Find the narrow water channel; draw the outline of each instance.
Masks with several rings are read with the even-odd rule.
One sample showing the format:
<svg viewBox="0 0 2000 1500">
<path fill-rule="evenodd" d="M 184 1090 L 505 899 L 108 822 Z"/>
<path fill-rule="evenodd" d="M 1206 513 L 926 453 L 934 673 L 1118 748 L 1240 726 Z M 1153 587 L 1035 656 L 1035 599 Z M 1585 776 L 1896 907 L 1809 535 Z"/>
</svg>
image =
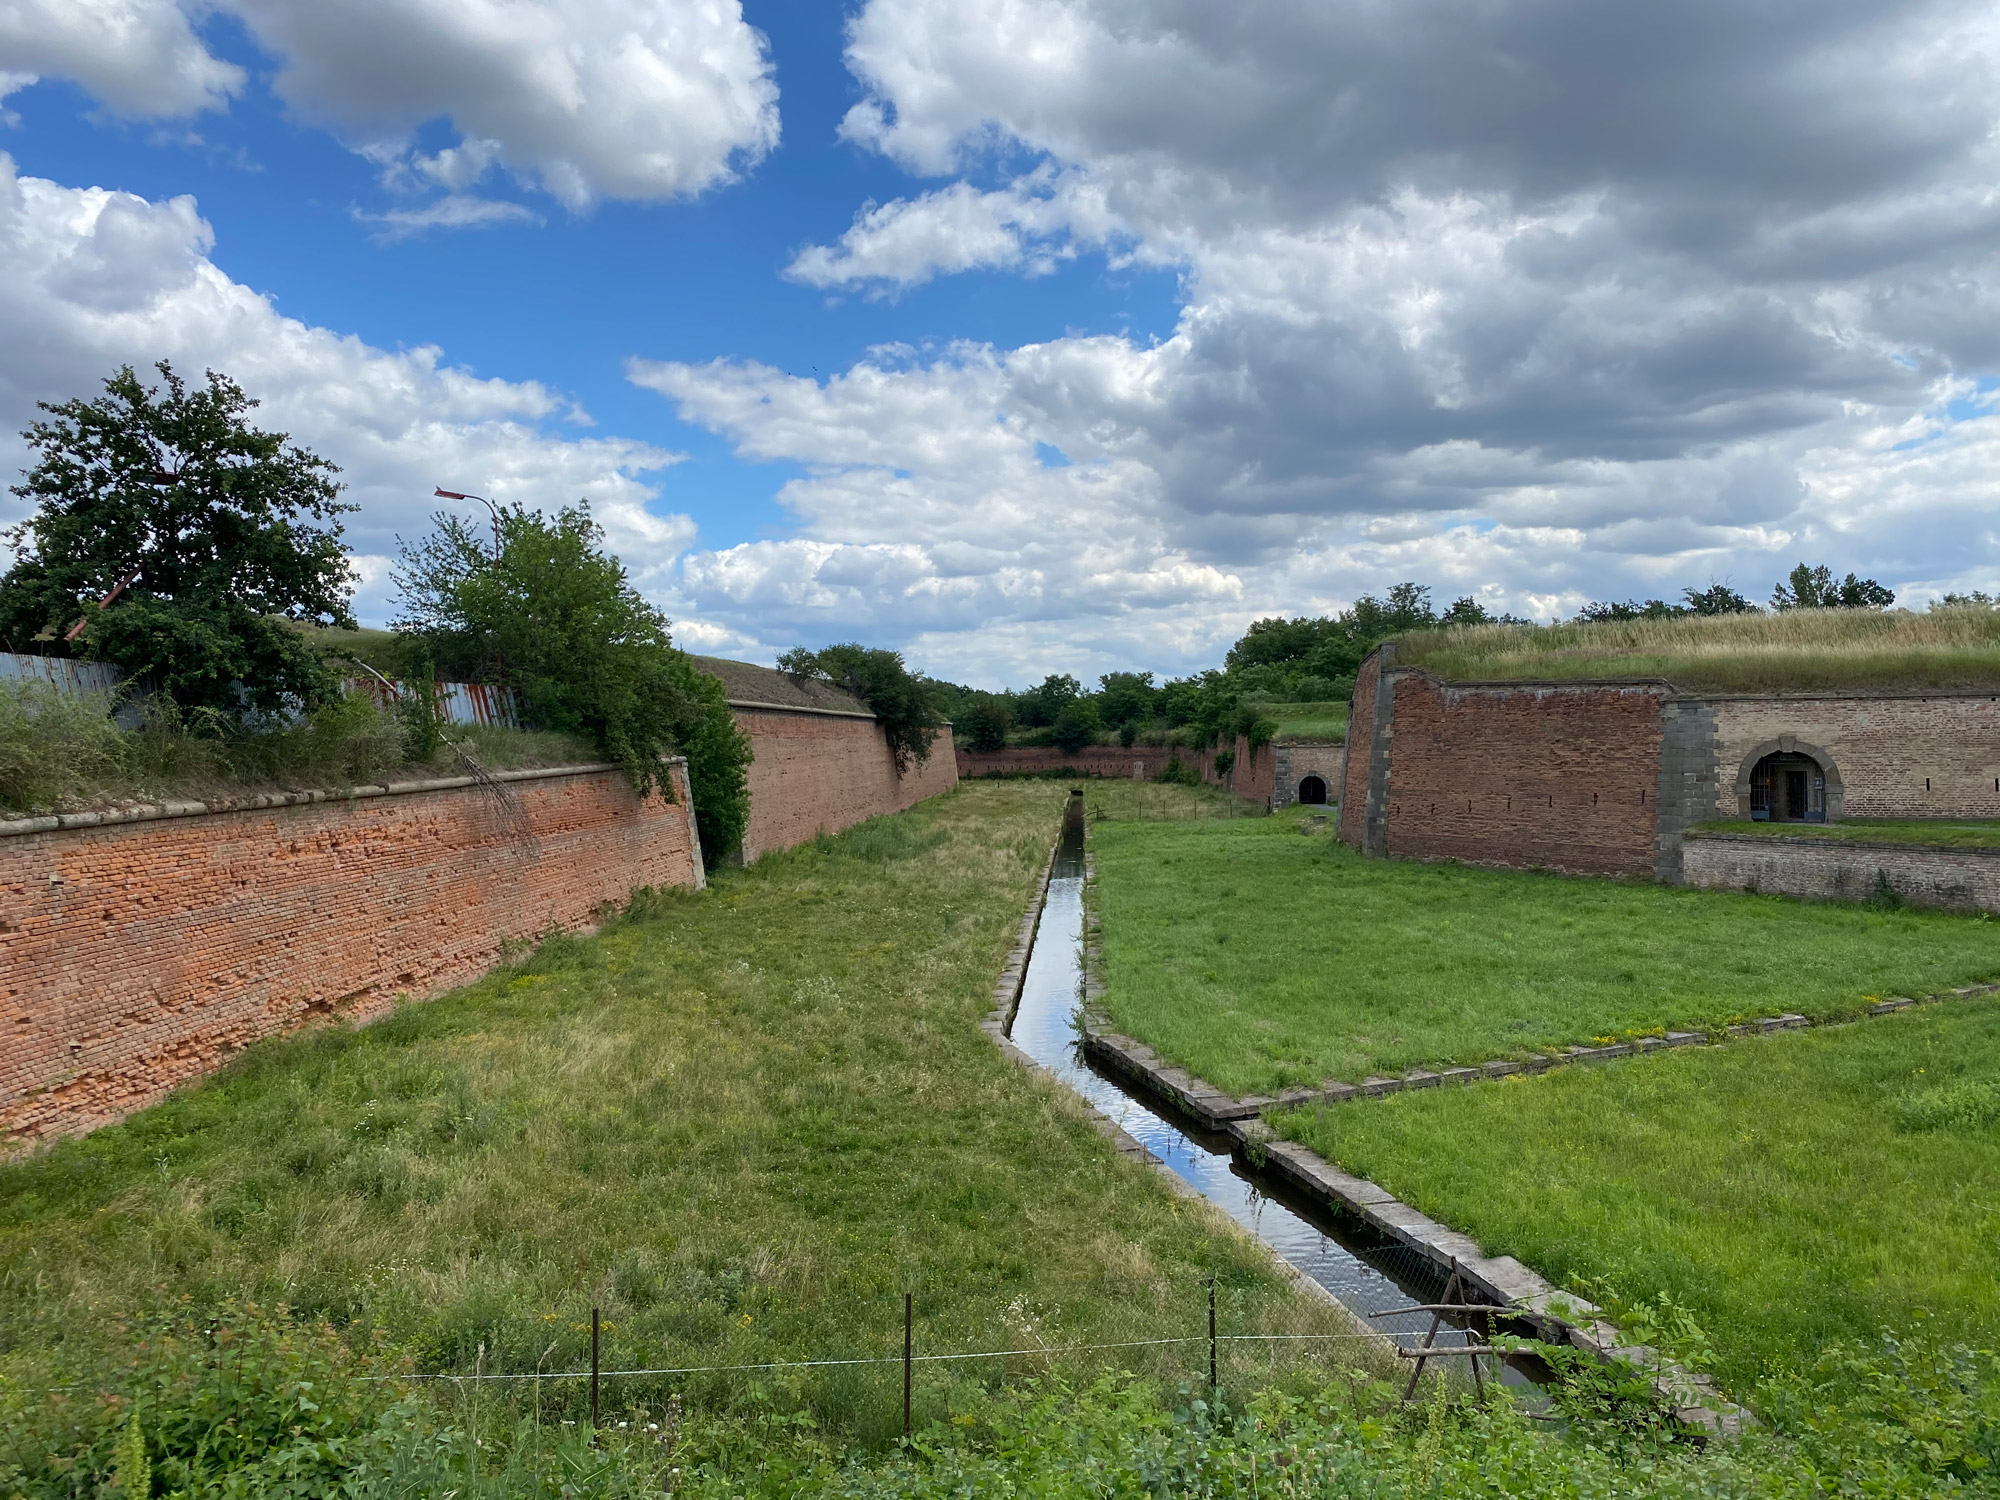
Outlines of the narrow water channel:
<svg viewBox="0 0 2000 1500">
<path fill-rule="evenodd" d="M 1083 832 L 1080 799 L 1071 802 L 1010 1035 L 1015 1044 L 1127 1132 L 1183 1180 L 1266 1243 L 1277 1255 L 1405 1347 L 1415 1347 L 1431 1324 L 1429 1314 L 1367 1317 L 1391 1309 L 1432 1301 L 1442 1291 L 1442 1280 L 1414 1251 L 1379 1239 L 1365 1224 L 1343 1222 L 1250 1175 L 1235 1157 L 1232 1140 L 1172 1119 L 1090 1064 L 1082 1054 L 1078 1024 L 1083 978 Z M 1458 1328 L 1440 1328 L 1437 1343 L 1463 1344 L 1467 1336 Z M 1528 1375 L 1508 1365 L 1500 1373 L 1509 1385 L 1531 1385 Z M 1463 1365 L 1464 1358 L 1439 1364 Z"/>
</svg>

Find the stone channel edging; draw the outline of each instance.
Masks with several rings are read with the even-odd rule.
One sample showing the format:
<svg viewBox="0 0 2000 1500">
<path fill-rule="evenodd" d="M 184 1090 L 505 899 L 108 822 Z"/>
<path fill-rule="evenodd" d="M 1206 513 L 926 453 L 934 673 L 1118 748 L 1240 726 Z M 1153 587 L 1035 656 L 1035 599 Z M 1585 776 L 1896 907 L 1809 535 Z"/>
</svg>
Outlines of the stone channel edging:
<svg viewBox="0 0 2000 1500">
<path fill-rule="evenodd" d="M 1724 1399 L 1713 1383 L 1643 1345 L 1630 1344 L 1593 1303 L 1561 1290 L 1512 1256 L 1489 1257 L 1475 1240 L 1426 1216 L 1371 1181 L 1345 1173 L 1299 1143 L 1282 1140 L 1260 1116 L 1260 1109 L 1279 1101 L 1235 1100 L 1183 1069 L 1167 1064 L 1143 1045 L 1118 1036 L 1119 1047 L 1108 1046 L 1107 1019 L 1095 1008 L 1102 995 L 1100 925 L 1096 911 L 1094 858 L 1086 852 L 1084 1046 L 1087 1054 L 1111 1067 L 1147 1093 L 1232 1139 L 1249 1167 L 1278 1178 L 1307 1199 L 1365 1223 L 1424 1256 L 1446 1275 L 1454 1270 L 1489 1302 L 1508 1307 L 1545 1342 L 1568 1346 L 1595 1357 L 1629 1364 L 1643 1372 L 1664 1404 L 1686 1425 L 1715 1437 L 1735 1436 L 1754 1420 L 1746 1410 Z"/>
</svg>

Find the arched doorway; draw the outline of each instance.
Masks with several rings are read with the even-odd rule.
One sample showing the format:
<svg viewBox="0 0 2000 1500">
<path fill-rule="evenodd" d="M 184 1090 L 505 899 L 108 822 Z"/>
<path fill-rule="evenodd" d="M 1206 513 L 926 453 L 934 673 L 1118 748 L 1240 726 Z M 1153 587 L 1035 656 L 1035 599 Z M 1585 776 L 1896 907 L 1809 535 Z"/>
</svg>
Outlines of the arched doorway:
<svg viewBox="0 0 2000 1500">
<path fill-rule="evenodd" d="M 1798 822 L 1827 822 L 1826 776 L 1823 768 L 1810 756 L 1793 751 L 1781 751 L 1764 756 L 1754 764 L 1750 779 L 1750 817 L 1757 821 Z"/>
<path fill-rule="evenodd" d="M 1317 775 L 1308 775 L 1300 781 L 1298 788 L 1298 800 L 1301 804 L 1316 805 L 1325 805 L 1327 801 L 1327 788 L 1325 780 Z"/>
</svg>

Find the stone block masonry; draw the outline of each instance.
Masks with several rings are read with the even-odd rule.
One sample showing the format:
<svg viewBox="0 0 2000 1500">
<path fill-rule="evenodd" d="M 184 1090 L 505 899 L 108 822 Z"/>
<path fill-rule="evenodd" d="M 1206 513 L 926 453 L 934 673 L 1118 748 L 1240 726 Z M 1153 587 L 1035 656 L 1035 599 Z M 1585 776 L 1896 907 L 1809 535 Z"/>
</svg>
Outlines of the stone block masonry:
<svg viewBox="0 0 2000 1500">
<path fill-rule="evenodd" d="M 1867 842 L 1829 838 L 1695 833 L 1687 837 L 1683 851 L 1684 883 L 1695 888 L 1759 892 L 1817 899 L 1859 901 L 1875 898 L 1884 886 L 1909 904 L 1950 910 L 2000 912 L 2000 849 L 1962 848 Z"/>
<path fill-rule="evenodd" d="M 0 1140 L 17 1147 L 40 1137 L 84 1131 L 147 1104 L 251 1043 L 321 1018 L 364 1020 L 387 1012 L 401 996 L 426 997 L 476 976 L 496 960 L 505 941 L 591 924 L 605 902 L 623 902 L 634 888 L 702 885 L 684 762 L 670 762 L 676 800 L 636 796 L 616 768 L 593 766 L 501 774 L 487 787 L 463 778 L 208 805 L 193 803 L 0 824 Z"/>
</svg>

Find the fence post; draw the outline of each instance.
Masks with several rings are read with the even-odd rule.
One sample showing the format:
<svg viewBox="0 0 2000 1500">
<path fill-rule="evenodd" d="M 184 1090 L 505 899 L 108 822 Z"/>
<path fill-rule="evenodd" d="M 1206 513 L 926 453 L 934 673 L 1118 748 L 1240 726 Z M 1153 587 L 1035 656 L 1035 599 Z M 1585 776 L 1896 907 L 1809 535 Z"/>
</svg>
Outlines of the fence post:
<svg viewBox="0 0 2000 1500">
<path fill-rule="evenodd" d="M 600 1327 L 599 1308 L 593 1305 L 591 1331 L 591 1384 L 590 1388 L 591 1428 L 594 1433 L 600 1426 L 599 1385 L 600 1358 L 599 1353 Z"/>
<path fill-rule="evenodd" d="M 1209 1382 L 1212 1396 L 1218 1384 L 1217 1355 L 1216 1295 L 1215 1277 L 1211 1275 L 1208 1285 Z"/>
<path fill-rule="evenodd" d="M 913 1377 L 913 1294 L 906 1291 L 903 1364 L 903 1433 L 906 1440 L 910 1437 Z"/>
</svg>

